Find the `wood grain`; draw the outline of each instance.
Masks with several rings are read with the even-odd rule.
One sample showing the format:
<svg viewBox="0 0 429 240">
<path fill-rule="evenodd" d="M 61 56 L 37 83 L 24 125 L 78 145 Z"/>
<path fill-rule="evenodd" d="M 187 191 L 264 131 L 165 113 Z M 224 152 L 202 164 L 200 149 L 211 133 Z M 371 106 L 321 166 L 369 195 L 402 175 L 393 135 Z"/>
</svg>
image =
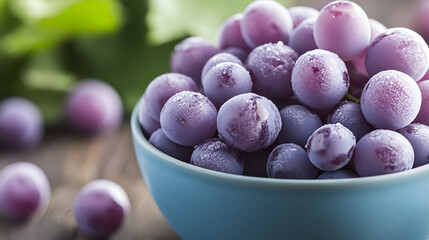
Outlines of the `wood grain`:
<svg viewBox="0 0 429 240">
<path fill-rule="evenodd" d="M 121 230 L 114 235 L 110 239 L 126 240 L 141 239 L 162 240 L 167 239 L 180 239 L 170 227 L 160 212 L 149 193 L 145 185 L 137 164 L 133 148 L 130 128 L 129 124 L 124 124 L 119 131 L 101 136 L 89 137 L 82 137 L 66 131 L 52 131 L 48 132 L 42 144 L 36 149 L 27 152 L 5 153 L 0 152 L 0 168 L 17 161 L 28 161 L 38 164 L 46 173 L 51 183 L 52 196 L 50 204 L 46 212 L 38 214 L 25 222 L 10 222 L 5 219 L 0 219 L 0 240 L 78 240 L 90 239 L 79 231 L 72 212 L 73 200 L 82 186 L 92 180 L 102 178 L 114 181 L 123 187 L 129 196 L 131 204 L 131 215 Z"/>
</svg>

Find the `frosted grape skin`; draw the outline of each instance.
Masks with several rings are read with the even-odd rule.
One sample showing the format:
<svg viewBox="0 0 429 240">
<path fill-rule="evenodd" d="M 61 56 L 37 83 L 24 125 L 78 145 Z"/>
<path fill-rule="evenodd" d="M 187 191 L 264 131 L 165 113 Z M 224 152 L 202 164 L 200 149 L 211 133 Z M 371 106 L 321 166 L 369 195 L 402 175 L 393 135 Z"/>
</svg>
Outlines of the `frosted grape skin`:
<svg viewBox="0 0 429 240">
<path fill-rule="evenodd" d="M 341 124 L 337 123 L 338 124 L 325 124 L 314 132 L 310 137 L 306 145 L 307 153 L 310 160 L 318 169 L 325 171 L 335 171 L 345 166 L 351 160 L 356 143 L 356 139 L 352 132 Z"/>
<path fill-rule="evenodd" d="M 292 18 L 293 22 L 293 29 L 297 28 L 302 22 L 310 18 L 314 18 L 318 16 L 319 12 L 318 10 L 311 7 L 305 6 L 291 6 L 293 7 L 289 7 L 288 10 Z"/>
<path fill-rule="evenodd" d="M 237 14 L 233 15 L 225 20 L 220 26 L 218 30 L 219 42 L 219 48 L 224 49 L 234 47 L 245 50 L 245 51 L 249 51 L 252 49 L 248 45 L 243 38 L 241 30 L 241 22 L 245 16 L 242 12 Z"/>
<path fill-rule="evenodd" d="M 316 20 L 316 18 L 310 18 L 305 20 L 294 29 L 291 35 L 289 42 L 289 46 L 295 50 L 299 55 L 301 55 L 308 51 L 313 50 L 318 48 L 315 42 L 313 32 L 314 24 Z"/>
<path fill-rule="evenodd" d="M 397 130 L 410 124 L 416 117 L 420 109 L 422 100 L 422 95 L 416 82 L 409 76 L 401 72 L 394 70 L 388 70 L 379 73 L 372 77 L 364 87 L 361 97 L 361 108 L 366 120 L 375 128 L 381 128 L 393 130 Z"/>
<path fill-rule="evenodd" d="M 207 40 L 201 37 L 190 37 L 183 40 L 183 41 L 176 45 L 171 56 L 170 62 L 170 66 L 171 72 L 184 74 L 190 77 L 195 81 L 198 86 L 201 86 L 201 73 L 204 66 L 208 59 L 220 52 L 220 51 Z"/>
<path fill-rule="evenodd" d="M 180 145 L 172 141 L 167 137 L 161 127 L 151 134 L 149 141 L 152 145 L 164 153 L 172 157 L 180 160 L 184 162 L 189 162 L 193 151 L 193 147 L 185 146 Z"/>
<path fill-rule="evenodd" d="M 368 45 L 370 41 L 371 31 L 367 15 L 361 7 L 354 2 L 346 1 L 334 1 L 323 7 L 318 16 L 314 26 L 314 35 L 315 41 L 318 47 L 338 54 L 341 59 L 347 61 L 359 56 L 365 49 Z"/>
<path fill-rule="evenodd" d="M 269 156 L 267 163 L 267 176 L 271 178 L 294 179 L 315 179 L 318 174 L 318 169 L 312 164 L 308 158 L 305 150 L 301 147 L 295 144 L 291 143 L 277 145 Z"/>
<path fill-rule="evenodd" d="M 102 81 L 95 79 L 86 79 L 77 83 L 72 89 L 68 96 L 67 96 L 65 109 L 67 122 L 72 129 L 83 134 L 95 134 L 114 131 L 118 129 L 122 123 L 123 111 L 122 101 L 119 95 L 113 87 Z"/>
<path fill-rule="evenodd" d="M 130 204 L 128 196 L 121 186 L 109 180 L 99 179 L 87 183 L 79 192 L 74 200 L 73 211 L 76 221 L 81 230 L 93 237 L 102 238 L 108 237 L 115 232 L 118 231 L 130 214 Z"/>
<path fill-rule="evenodd" d="M 353 158 L 353 164 L 358 175 L 362 177 L 386 174 L 408 170 L 412 168 L 414 161 L 414 154 L 412 146 L 408 140 L 403 136 L 395 131 L 383 129 L 377 129 L 364 136 L 358 141 Z"/>
<path fill-rule="evenodd" d="M 349 170 L 344 169 L 340 169 L 336 171 L 326 171 L 320 174 L 317 178 L 318 179 L 337 179 L 352 178 L 359 177 L 357 174 Z"/>
<path fill-rule="evenodd" d="M 350 82 L 347 69 L 343 61 L 335 54 L 326 50 L 316 49 L 305 53 L 298 58 L 292 71 L 291 81 L 292 83 L 292 90 L 301 103 L 316 110 L 323 110 L 331 108 L 340 102 L 347 92 Z"/>
<path fill-rule="evenodd" d="M 268 147 L 276 140 L 281 128 L 281 121 L 279 112 L 276 106 L 268 99 L 253 93 L 244 93 L 230 99 L 221 106 L 217 120 L 217 127 L 220 138 L 230 146 L 238 150 L 248 152 L 255 152 Z"/>
<path fill-rule="evenodd" d="M 201 78 L 203 82 L 204 77 L 211 68 L 220 63 L 226 62 L 230 62 L 238 64 L 242 66 L 244 65 L 242 61 L 240 59 L 233 55 L 229 53 L 218 53 L 209 59 L 204 66 L 202 71 Z"/>
<path fill-rule="evenodd" d="M 203 79 L 202 83 L 205 94 L 215 106 L 219 109 L 224 102 L 237 95 L 245 93 L 251 92 L 253 83 L 249 73 L 244 67 L 238 64 L 230 62 L 223 62 L 225 63 L 220 63 L 210 69 Z"/>
<path fill-rule="evenodd" d="M 233 174 L 242 175 L 243 171 L 244 165 L 239 152 L 229 146 L 220 139 L 218 138 L 211 138 L 198 145 L 195 149 L 192 154 L 190 163 L 197 166 L 216 171 Z"/>
<path fill-rule="evenodd" d="M 356 138 L 358 140 L 368 133 L 372 131 L 373 127 L 368 123 L 362 113 L 360 105 L 356 103 L 348 101 L 343 101 L 333 109 L 327 118 L 327 123 L 333 124 L 336 123 L 340 123 L 351 131 Z"/>
<path fill-rule="evenodd" d="M 43 211 L 48 207 L 51 196 L 51 192 L 49 180 L 43 170 L 38 166 L 29 162 L 16 162 L 8 165 L 0 171 L 0 214 L 11 219 L 18 219 L 18 220 L 30 217 L 38 212 Z"/>
<path fill-rule="evenodd" d="M 160 121 L 160 113 L 162 108 L 167 100 L 172 96 L 177 93 L 185 90 L 190 91 L 198 92 L 198 87 L 196 83 L 189 77 L 185 75 L 177 73 L 166 73 L 157 77 L 151 81 L 147 87 L 143 96 L 143 101 L 145 102 L 145 106 L 141 105 L 141 107 L 145 107 L 147 112 L 153 120 Z"/>
<path fill-rule="evenodd" d="M 249 55 L 247 59 L 246 66 L 252 76 L 253 84 L 253 91 L 258 94 L 270 98 L 280 98 L 287 97 L 293 94 L 291 84 L 291 78 L 292 70 L 299 55 L 291 48 L 285 45 L 281 42 L 276 43 L 266 43 L 254 49 Z"/>
<path fill-rule="evenodd" d="M 273 43 L 281 41 L 287 44 L 293 27 L 293 21 L 287 9 L 279 3 L 275 1 L 254 1 L 248 5 L 244 11 L 244 18 L 241 22 L 241 29 L 242 35 L 247 45 L 253 48 L 266 43 Z"/>
<path fill-rule="evenodd" d="M 37 105 L 24 98 L 18 97 L 11 97 L 0 101 L 0 149 L 9 150 L 20 150 L 33 148 L 39 144 L 43 137 L 44 133 L 43 117 Z"/>
<path fill-rule="evenodd" d="M 413 122 L 422 123 L 426 125 L 429 125 L 429 80 L 423 80 L 425 81 L 420 81 L 418 82 L 418 86 L 421 92 L 422 98 L 422 100 L 421 107 L 417 116 Z"/>
<path fill-rule="evenodd" d="M 314 113 L 304 106 L 300 105 L 290 105 L 285 107 L 280 110 L 280 114 L 282 122 L 282 127 L 278 137 L 278 142 L 282 144 L 283 143 L 294 143 L 303 147 L 304 147 L 308 139 L 315 130 L 322 126 L 322 123 L 319 117 Z"/>
<path fill-rule="evenodd" d="M 186 146 L 194 146 L 211 137 L 216 133 L 216 125 L 217 111 L 215 107 L 207 97 L 199 93 L 188 91 L 183 91 L 178 93 L 177 93 L 168 99 L 161 111 L 160 118 L 161 127 L 168 138 L 178 144 Z"/>
<path fill-rule="evenodd" d="M 398 27 L 389 29 L 373 40 L 369 46 L 365 58 L 365 65 L 369 76 L 373 76 L 378 73 L 385 70 L 397 70 L 406 73 L 416 81 L 421 79 L 428 69 L 429 65 L 429 47 L 420 35 L 410 29 Z"/>
<path fill-rule="evenodd" d="M 413 123 L 398 131 L 398 132 L 404 136 L 411 144 L 413 148 L 414 154 L 414 162 L 413 167 L 418 167 L 429 163 L 429 126 L 423 124 L 417 123 Z"/>
</svg>

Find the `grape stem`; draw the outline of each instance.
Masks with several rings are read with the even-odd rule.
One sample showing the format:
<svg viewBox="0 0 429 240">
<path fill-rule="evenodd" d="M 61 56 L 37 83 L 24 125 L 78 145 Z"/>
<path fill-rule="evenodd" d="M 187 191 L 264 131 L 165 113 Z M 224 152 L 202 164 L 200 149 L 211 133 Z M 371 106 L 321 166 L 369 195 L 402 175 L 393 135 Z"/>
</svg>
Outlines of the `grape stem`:
<svg viewBox="0 0 429 240">
<path fill-rule="evenodd" d="M 360 99 L 353 96 L 348 92 L 347 92 L 345 96 L 346 100 L 347 100 L 360 104 Z"/>
</svg>

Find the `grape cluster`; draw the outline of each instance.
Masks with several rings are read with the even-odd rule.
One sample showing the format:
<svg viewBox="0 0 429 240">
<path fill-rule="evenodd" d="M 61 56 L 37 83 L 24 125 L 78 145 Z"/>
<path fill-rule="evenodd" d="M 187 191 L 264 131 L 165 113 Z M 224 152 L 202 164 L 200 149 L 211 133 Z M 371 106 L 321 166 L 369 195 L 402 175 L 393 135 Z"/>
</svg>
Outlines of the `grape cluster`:
<svg viewBox="0 0 429 240">
<path fill-rule="evenodd" d="M 200 167 L 228 173 L 275 178 L 304 179 L 329 179 L 379 175 L 402 171 L 429 163 L 429 47 L 419 34 L 407 28 L 387 28 L 379 22 L 369 18 L 360 6 L 351 1 L 337 1 L 329 3 L 319 11 L 310 7 L 298 6 L 287 9 L 276 1 L 253 1 L 244 11 L 229 18 L 220 26 L 218 47 L 199 37 L 191 37 L 178 44 L 171 57 L 171 73 L 161 75 L 150 84 L 143 96 L 139 111 L 139 118 L 142 128 L 156 148 L 183 161 Z M 169 76 L 169 84 L 159 89 L 153 87 L 164 76 Z M 183 87 L 183 79 L 191 83 Z"/>
</svg>

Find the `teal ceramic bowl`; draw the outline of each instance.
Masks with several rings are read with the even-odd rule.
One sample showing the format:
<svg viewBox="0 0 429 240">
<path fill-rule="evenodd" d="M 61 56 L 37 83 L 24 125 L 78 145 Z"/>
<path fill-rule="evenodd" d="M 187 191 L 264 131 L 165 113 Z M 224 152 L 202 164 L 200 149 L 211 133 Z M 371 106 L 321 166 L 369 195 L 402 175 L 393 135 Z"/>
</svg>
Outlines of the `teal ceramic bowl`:
<svg viewBox="0 0 429 240">
<path fill-rule="evenodd" d="M 236 240 L 243 239 L 337 240 L 429 240 L 429 165 L 403 172 L 380 176 L 349 179 L 325 180 L 290 180 L 270 179 L 231 175 L 200 168 L 177 160 L 159 151 L 148 142 L 140 129 L 137 117 L 137 105 L 132 115 L 131 126 L 135 151 L 144 180 L 153 198 L 164 216 L 172 227 L 183 239 L 198 240 L 214 239 L 219 240 L 232 239 Z"/>
</svg>

